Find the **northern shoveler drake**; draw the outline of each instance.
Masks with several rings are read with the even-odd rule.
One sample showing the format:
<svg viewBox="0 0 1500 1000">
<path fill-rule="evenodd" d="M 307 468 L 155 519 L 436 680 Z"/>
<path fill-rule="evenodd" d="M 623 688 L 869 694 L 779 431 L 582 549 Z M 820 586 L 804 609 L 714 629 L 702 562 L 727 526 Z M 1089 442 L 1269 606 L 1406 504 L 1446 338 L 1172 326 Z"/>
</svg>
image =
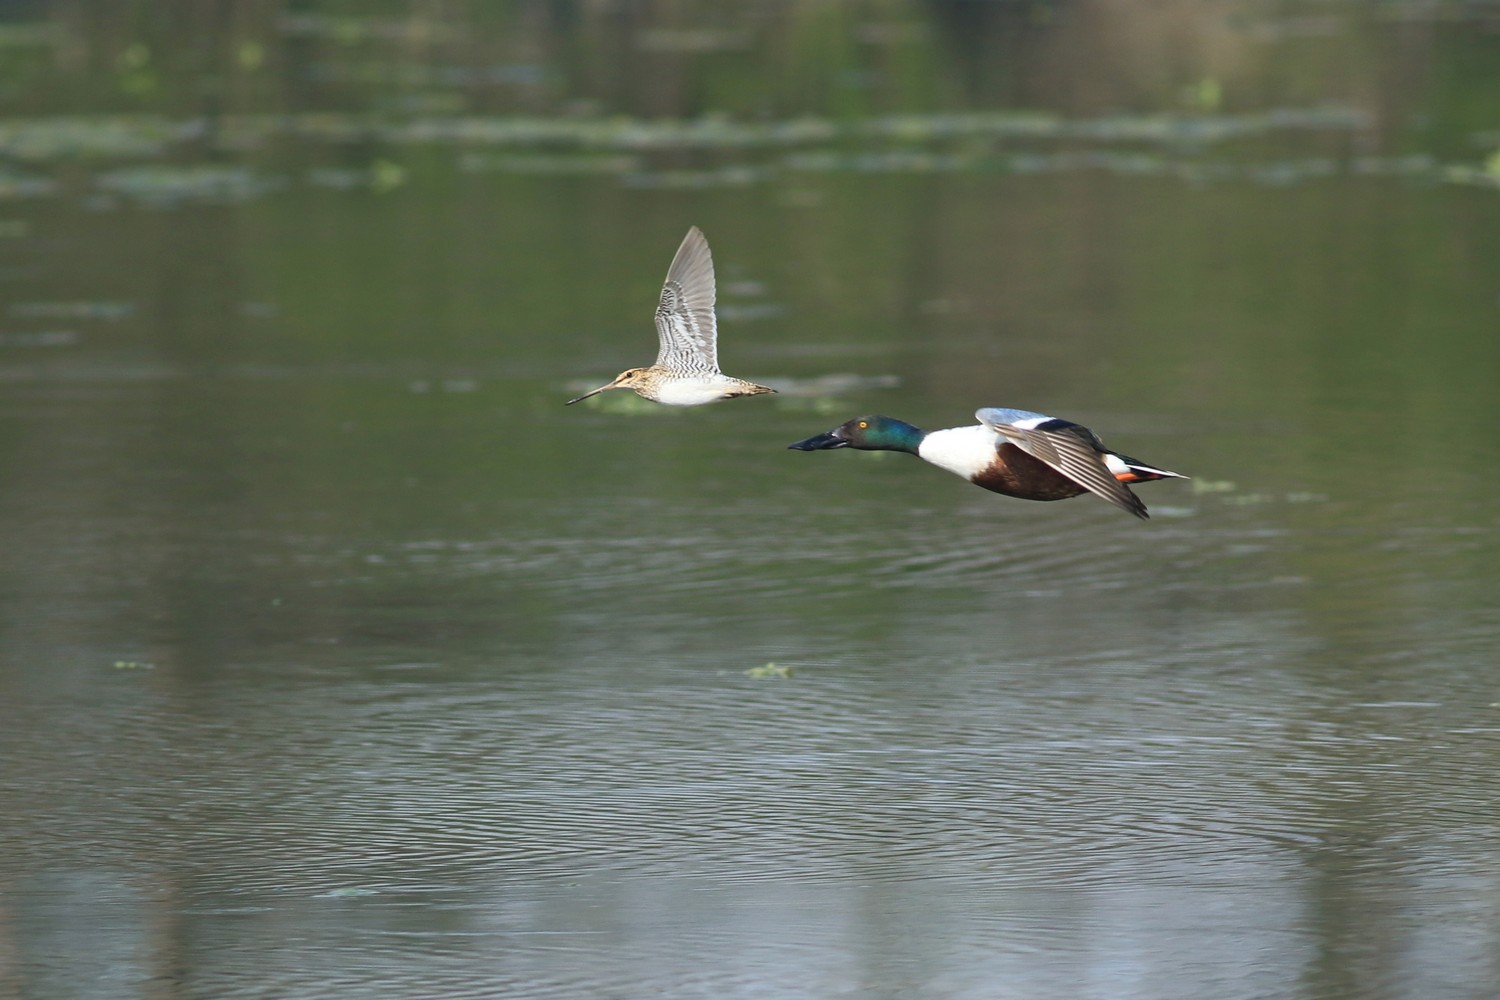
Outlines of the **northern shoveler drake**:
<svg viewBox="0 0 1500 1000">
<path fill-rule="evenodd" d="M 908 452 L 986 489 L 1016 498 L 1041 501 L 1062 500 L 1090 492 L 1141 518 L 1149 517 L 1146 506 L 1125 484 L 1188 477 L 1148 465 L 1107 448 L 1095 433 L 1077 423 L 1028 411 L 1008 408 L 983 408 L 976 412 L 977 425 L 928 432 L 891 417 L 876 415 L 854 418 L 832 430 L 789 445 L 791 449 L 809 451 L 843 448 Z"/>
<path fill-rule="evenodd" d="M 698 227 L 691 227 L 675 255 L 664 284 L 655 316 L 660 351 L 653 366 L 627 369 L 608 384 L 569 401 L 568 406 L 608 389 L 627 388 L 647 399 L 667 405 L 694 406 L 737 397 L 777 392 L 771 388 L 721 374 L 716 357 L 715 276 L 708 242 Z"/>
</svg>

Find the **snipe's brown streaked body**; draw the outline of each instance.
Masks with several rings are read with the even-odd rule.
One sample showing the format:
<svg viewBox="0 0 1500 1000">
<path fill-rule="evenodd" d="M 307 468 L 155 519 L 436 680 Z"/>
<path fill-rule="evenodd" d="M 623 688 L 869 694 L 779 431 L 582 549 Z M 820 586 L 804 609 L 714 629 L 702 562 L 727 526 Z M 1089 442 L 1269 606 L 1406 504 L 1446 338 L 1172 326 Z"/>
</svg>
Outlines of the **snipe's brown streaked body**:
<svg viewBox="0 0 1500 1000">
<path fill-rule="evenodd" d="M 667 405 L 694 406 L 742 396 L 775 393 L 775 389 L 722 374 L 717 361 L 714 269 L 707 240 L 697 226 L 689 229 L 672 262 L 661 293 L 655 319 L 660 345 L 656 362 L 648 367 L 627 369 L 609 383 L 569 401 L 568 405 L 610 389 L 629 389 L 647 399 Z"/>
</svg>

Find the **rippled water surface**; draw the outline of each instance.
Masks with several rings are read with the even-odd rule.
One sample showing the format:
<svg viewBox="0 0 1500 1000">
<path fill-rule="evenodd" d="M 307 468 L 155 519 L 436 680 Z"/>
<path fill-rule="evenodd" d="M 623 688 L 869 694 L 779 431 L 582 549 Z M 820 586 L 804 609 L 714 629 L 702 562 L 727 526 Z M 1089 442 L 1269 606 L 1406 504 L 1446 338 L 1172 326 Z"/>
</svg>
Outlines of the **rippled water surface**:
<svg viewBox="0 0 1500 1000">
<path fill-rule="evenodd" d="M 27 997 L 298 997 L 1485 998 L 1500 979 L 1500 499 L 1498 119 L 1480 109 L 1479 13 L 1317 3 L 1288 15 L 1247 3 L 1230 23 L 1166 4 L 1124 37 L 1103 7 L 1060 4 L 1019 17 L 946 4 L 686 9 L 689 24 L 590 9 L 575 22 L 391 3 L 370 14 L 229 4 L 245 18 L 80 27 L 67 4 L 39 4 L 5 26 L 0 149 L 0 994 Z M 1153 515 L 1141 522 L 1089 496 L 1046 505 L 992 495 L 907 455 L 785 448 L 864 412 L 947 428 L 992 404 L 1039 409 L 1086 423 L 1119 449 L 1193 478 L 1138 486 Z M 672 250 L 695 223 L 716 253 L 724 369 L 782 391 L 687 411 L 610 393 L 569 408 L 563 401 L 653 357 L 652 307 Z M 170 58 L 224 32 L 219 76 Z M 1153 74 L 1185 25 L 1202 30 L 1166 81 Z"/>
</svg>

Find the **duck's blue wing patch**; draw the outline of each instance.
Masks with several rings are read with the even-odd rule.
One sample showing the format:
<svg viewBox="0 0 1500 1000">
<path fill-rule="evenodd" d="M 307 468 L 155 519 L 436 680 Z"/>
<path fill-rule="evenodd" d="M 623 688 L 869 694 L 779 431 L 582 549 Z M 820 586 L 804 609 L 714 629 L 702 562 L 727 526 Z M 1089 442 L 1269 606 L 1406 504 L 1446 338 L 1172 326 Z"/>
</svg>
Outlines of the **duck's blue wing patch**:
<svg viewBox="0 0 1500 1000">
<path fill-rule="evenodd" d="M 994 407 L 979 409 L 974 416 L 980 423 L 992 426 L 1001 424 L 1020 427 L 1027 429 L 1033 429 L 1056 419 L 1040 413 L 1012 408 Z"/>
</svg>

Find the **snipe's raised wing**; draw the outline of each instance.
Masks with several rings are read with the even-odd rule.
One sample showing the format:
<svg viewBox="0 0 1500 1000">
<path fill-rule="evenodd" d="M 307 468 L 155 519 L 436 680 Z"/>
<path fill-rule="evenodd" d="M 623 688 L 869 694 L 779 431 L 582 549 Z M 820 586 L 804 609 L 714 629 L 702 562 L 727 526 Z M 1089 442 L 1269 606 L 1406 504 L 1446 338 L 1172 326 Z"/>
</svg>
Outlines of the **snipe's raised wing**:
<svg viewBox="0 0 1500 1000">
<path fill-rule="evenodd" d="M 669 369 L 699 373 L 719 373 L 716 346 L 717 335 L 714 308 L 716 294 L 713 264 L 708 244 L 702 232 L 695 226 L 690 229 L 674 257 L 663 287 L 655 317 L 661 347 L 655 364 Z"/>
</svg>

